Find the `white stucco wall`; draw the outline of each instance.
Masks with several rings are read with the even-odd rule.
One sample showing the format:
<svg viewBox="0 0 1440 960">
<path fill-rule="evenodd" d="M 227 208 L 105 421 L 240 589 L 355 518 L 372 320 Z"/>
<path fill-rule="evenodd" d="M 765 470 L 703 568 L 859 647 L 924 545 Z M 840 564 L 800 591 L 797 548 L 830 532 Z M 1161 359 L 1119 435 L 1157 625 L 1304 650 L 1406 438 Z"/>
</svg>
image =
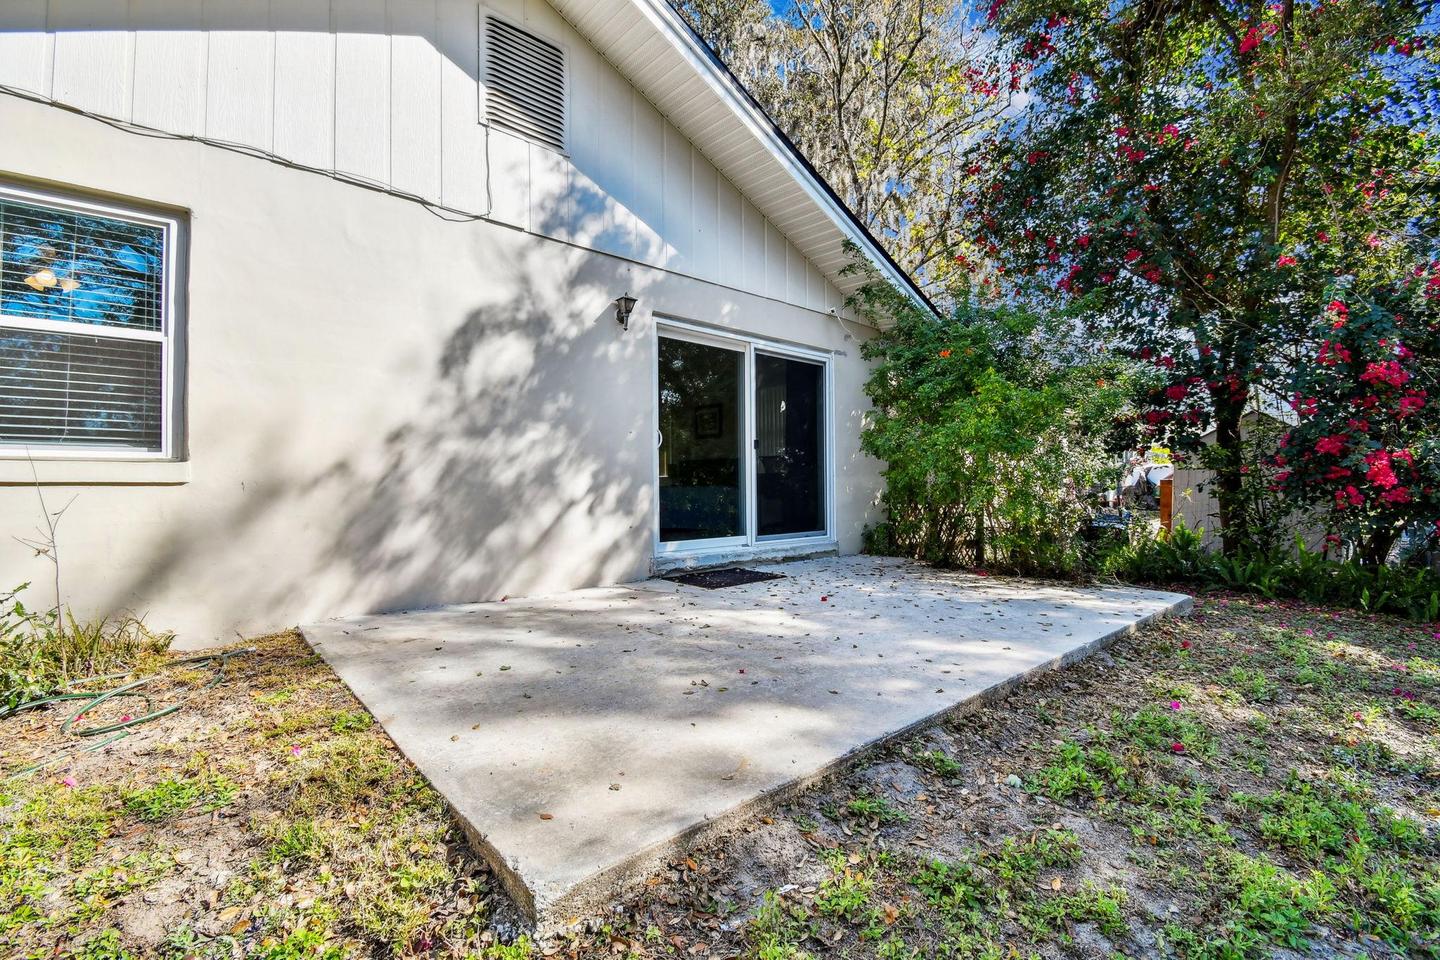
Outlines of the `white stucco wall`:
<svg viewBox="0 0 1440 960">
<path fill-rule="evenodd" d="M 0 175 L 45 181 L 183 209 L 189 225 L 185 409 L 188 480 L 159 484 L 153 468 L 130 465 L 96 468 L 83 479 L 113 481 L 46 485 L 53 506 L 75 498 L 59 529 L 67 601 L 83 616 L 130 608 L 193 647 L 326 616 L 537 593 L 639 577 L 648 571 L 653 538 L 653 312 L 841 352 L 834 363 L 837 533 L 843 553 L 856 551 L 879 486 L 878 465 L 858 452 L 865 370 L 856 344 L 828 314 L 484 221 L 448 223 L 414 202 L 206 145 L 146 138 L 50 107 L 0 96 Z M 0 463 L 0 584 L 36 580 L 34 605 L 44 604 L 49 565 L 13 541 L 40 520 L 34 487 L 23 482 L 25 463 Z M 614 323 L 611 300 L 626 289 L 641 300 L 628 334 Z"/>
</svg>

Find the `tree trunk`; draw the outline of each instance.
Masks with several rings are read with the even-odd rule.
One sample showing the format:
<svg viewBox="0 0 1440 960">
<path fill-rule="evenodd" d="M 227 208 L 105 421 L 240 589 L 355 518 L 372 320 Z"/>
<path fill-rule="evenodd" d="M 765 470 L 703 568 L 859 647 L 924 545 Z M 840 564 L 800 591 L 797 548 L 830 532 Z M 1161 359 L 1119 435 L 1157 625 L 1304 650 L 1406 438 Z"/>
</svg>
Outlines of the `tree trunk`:
<svg viewBox="0 0 1440 960">
<path fill-rule="evenodd" d="M 1232 557 L 1239 553 L 1246 540 L 1243 528 L 1242 473 L 1241 421 L 1244 409 L 1243 404 L 1228 400 L 1216 404 L 1216 447 L 1220 453 L 1213 467 L 1222 547 L 1225 556 Z"/>
<path fill-rule="evenodd" d="M 1367 538 L 1361 546 L 1360 553 L 1362 563 L 1376 566 L 1383 565 L 1386 561 L 1393 546 L 1398 538 L 1400 531 L 1398 527 L 1391 527 L 1375 531 Z"/>
</svg>

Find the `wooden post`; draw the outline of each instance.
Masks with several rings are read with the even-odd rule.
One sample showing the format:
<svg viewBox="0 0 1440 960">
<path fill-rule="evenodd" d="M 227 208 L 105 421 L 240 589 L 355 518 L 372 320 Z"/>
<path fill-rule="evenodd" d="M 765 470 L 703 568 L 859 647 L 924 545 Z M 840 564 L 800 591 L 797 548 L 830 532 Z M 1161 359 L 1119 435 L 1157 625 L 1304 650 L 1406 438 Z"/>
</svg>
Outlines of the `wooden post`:
<svg viewBox="0 0 1440 960">
<path fill-rule="evenodd" d="M 1159 490 L 1159 501 L 1160 523 L 1163 537 L 1168 537 L 1173 528 L 1173 476 L 1160 481 Z"/>
</svg>

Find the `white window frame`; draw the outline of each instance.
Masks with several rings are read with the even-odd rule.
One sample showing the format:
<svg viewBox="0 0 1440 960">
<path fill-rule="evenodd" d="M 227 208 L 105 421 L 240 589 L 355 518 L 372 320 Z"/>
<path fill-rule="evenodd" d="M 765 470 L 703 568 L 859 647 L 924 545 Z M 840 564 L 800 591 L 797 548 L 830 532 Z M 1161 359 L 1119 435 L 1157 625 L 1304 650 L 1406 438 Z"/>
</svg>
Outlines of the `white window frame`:
<svg viewBox="0 0 1440 960">
<path fill-rule="evenodd" d="M 821 548 L 834 544 L 836 525 L 836 473 L 834 455 L 834 353 L 716 328 L 656 314 L 652 342 L 652 372 L 651 399 L 653 447 L 651 475 L 656 485 L 652 518 L 652 546 L 656 557 L 686 557 L 733 553 L 738 550 L 765 550 L 813 546 Z M 659 380 L 659 341 L 662 336 L 743 352 L 743 368 L 742 507 L 742 535 L 701 540 L 661 541 L 659 478 L 660 463 Z M 757 535 L 755 399 L 755 359 L 757 354 L 783 357 L 815 363 L 822 368 L 822 449 L 825 531 L 796 534 Z"/>
<path fill-rule="evenodd" d="M 178 293 L 181 261 L 182 225 L 180 219 L 140 207 L 92 200 L 79 195 L 27 187 L 0 181 L 0 198 L 158 227 L 163 230 L 163 264 L 160 329 L 155 331 L 130 329 L 118 326 L 11 316 L 0 312 L 0 328 L 74 334 L 95 337 L 156 342 L 161 343 L 161 448 L 152 450 L 80 442 L 37 444 L 0 443 L 0 460 L 172 461 L 180 459 L 179 379 L 181 338 L 184 326 Z"/>
</svg>

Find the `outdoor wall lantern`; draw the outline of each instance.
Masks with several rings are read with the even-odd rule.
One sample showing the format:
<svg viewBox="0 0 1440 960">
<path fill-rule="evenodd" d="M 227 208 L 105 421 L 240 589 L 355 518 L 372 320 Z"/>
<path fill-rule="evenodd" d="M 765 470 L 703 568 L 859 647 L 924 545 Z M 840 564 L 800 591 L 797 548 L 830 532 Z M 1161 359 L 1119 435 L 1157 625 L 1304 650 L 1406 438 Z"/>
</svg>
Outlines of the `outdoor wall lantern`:
<svg viewBox="0 0 1440 960">
<path fill-rule="evenodd" d="M 628 331 L 631 314 L 637 302 L 636 298 L 629 296 L 628 291 L 614 301 L 616 319 L 624 331 Z"/>
</svg>

